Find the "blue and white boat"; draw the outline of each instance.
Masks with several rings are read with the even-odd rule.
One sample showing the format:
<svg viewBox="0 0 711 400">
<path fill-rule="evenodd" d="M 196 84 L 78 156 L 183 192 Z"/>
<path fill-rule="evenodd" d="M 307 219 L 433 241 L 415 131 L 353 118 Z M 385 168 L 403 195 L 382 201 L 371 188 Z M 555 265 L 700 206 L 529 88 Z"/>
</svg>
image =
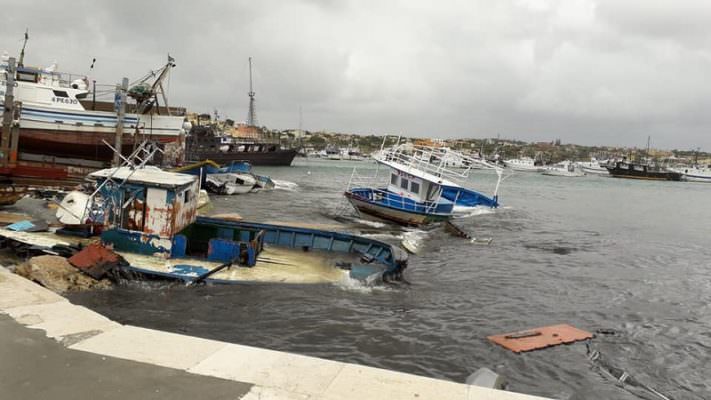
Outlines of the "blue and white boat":
<svg viewBox="0 0 711 400">
<path fill-rule="evenodd" d="M 348 200 L 358 212 L 401 224 L 414 226 L 447 220 L 453 216 L 455 212 L 468 210 L 481 206 L 495 208 L 499 205 L 497 192 L 502 179 L 502 169 L 484 161 L 468 157 L 451 149 L 421 146 L 400 145 L 393 148 L 380 150 L 375 157 L 378 165 L 388 167 L 387 183 L 380 183 L 379 168 L 373 177 L 364 178 L 354 170 L 345 195 Z M 475 165 L 481 165 L 496 171 L 498 178 L 494 193 L 491 197 L 465 186 L 468 180 L 470 170 Z M 446 161 L 454 158 L 466 161 L 464 168 L 450 168 Z"/>
</svg>

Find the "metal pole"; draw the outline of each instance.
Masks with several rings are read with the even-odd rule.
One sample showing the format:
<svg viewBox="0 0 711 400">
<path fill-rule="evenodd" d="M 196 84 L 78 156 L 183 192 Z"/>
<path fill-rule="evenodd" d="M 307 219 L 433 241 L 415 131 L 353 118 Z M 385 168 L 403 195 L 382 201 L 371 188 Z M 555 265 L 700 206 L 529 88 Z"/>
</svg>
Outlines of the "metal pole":
<svg viewBox="0 0 711 400">
<path fill-rule="evenodd" d="M 117 87 L 117 102 L 118 100 L 117 120 L 114 151 L 113 166 L 118 168 L 121 164 L 121 157 L 123 133 L 124 117 L 125 113 L 126 93 L 128 89 L 128 78 L 123 78 L 121 85 Z"/>
<path fill-rule="evenodd" d="M 6 88 L 4 102 L 2 133 L 2 135 L 0 139 L 1 163 L 3 167 L 7 167 L 9 162 L 10 142 L 14 109 L 14 92 L 16 69 L 15 58 L 9 58 L 8 62 Z"/>
<path fill-rule="evenodd" d="M 96 111 L 96 80 L 93 80 L 92 100 L 92 110 Z"/>
<path fill-rule="evenodd" d="M 13 123 L 10 130 L 11 131 L 10 140 L 9 166 L 14 168 L 17 165 L 20 128 L 18 122 L 17 124 Z M 16 116 L 18 121 L 19 121 L 21 113 L 22 103 L 17 102 L 12 106 L 14 107 L 13 114 L 13 120 Z"/>
</svg>

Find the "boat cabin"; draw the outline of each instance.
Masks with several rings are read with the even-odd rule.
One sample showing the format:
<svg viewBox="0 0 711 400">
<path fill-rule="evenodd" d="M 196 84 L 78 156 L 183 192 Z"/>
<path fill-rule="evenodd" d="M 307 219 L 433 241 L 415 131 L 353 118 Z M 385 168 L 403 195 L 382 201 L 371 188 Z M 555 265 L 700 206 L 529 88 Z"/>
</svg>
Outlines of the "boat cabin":
<svg viewBox="0 0 711 400">
<path fill-rule="evenodd" d="M 387 187 L 388 192 L 394 193 L 417 202 L 422 202 L 437 201 L 439 197 L 441 185 L 418 176 L 393 168 L 391 168 L 391 172 L 390 181 Z"/>
<path fill-rule="evenodd" d="M 102 241 L 112 245 L 116 250 L 168 258 L 199 258 L 217 262 L 235 262 L 242 265 L 251 266 L 255 265 L 264 243 L 264 233 L 260 228 L 224 226 L 214 222 L 197 221 L 197 200 L 199 185 L 197 176 L 164 171 L 153 166 L 136 169 L 123 167 L 102 170 L 89 175 L 96 180 L 103 200 L 104 231 L 101 236 Z"/>
<path fill-rule="evenodd" d="M 90 174 L 89 178 L 96 181 L 102 200 L 104 232 L 101 239 L 112 243 L 116 248 L 143 254 L 165 253 L 170 255 L 173 236 L 195 221 L 197 214 L 197 204 L 199 189 L 199 182 L 196 176 L 163 171 L 155 167 L 135 168 L 122 167 L 100 170 Z"/>
</svg>

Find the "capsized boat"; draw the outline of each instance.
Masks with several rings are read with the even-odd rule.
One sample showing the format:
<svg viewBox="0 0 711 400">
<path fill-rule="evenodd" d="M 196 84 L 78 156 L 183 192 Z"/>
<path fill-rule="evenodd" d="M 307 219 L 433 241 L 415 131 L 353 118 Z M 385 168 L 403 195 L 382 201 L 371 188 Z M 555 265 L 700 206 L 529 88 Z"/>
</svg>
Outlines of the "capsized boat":
<svg viewBox="0 0 711 400">
<path fill-rule="evenodd" d="M 257 184 L 257 180 L 250 174 L 228 173 L 216 173 L 212 174 L 206 175 L 205 180 L 205 187 L 211 192 L 216 194 L 229 195 L 244 194 L 253 190 Z"/>
<path fill-rule="evenodd" d="M 205 281 L 222 284 L 257 281 L 313 282 L 313 274 L 329 274 L 333 277 L 349 277 L 370 281 L 380 279 L 387 281 L 400 279 L 407 264 L 407 254 L 402 250 L 384 242 L 347 233 L 287 225 L 265 224 L 216 218 L 198 217 L 196 212 L 198 181 L 195 176 L 163 171 L 154 167 L 133 168 L 121 167 L 97 171 L 88 176 L 98 187 L 77 220 L 84 221 L 89 215 L 102 219 L 93 223 L 102 225 L 101 241 L 126 259 L 129 265 L 121 267 L 127 271 L 142 277 L 191 281 L 214 271 Z M 226 263 L 233 267 L 225 268 Z"/>
<path fill-rule="evenodd" d="M 497 186 L 493 196 L 489 197 L 462 184 L 466 181 L 471 167 L 456 170 L 448 167 L 445 162 L 452 159 L 451 149 L 422 146 L 401 145 L 388 149 L 382 149 L 375 158 L 379 166 L 388 167 L 387 182 L 380 182 L 379 167 L 373 177 L 360 176 L 355 168 L 344 195 L 357 211 L 371 216 L 405 225 L 421 225 L 448 220 L 457 209 L 462 210 L 480 206 L 498 207 L 498 188 L 501 181 L 501 169 L 487 164 L 488 167 L 496 170 L 498 177 Z M 466 159 L 471 166 L 480 161 L 457 153 L 457 158 Z"/>
<path fill-rule="evenodd" d="M 235 194 L 246 193 L 250 191 L 263 190 L 271 190 L 275 188 L 275 183 L 269 176 L 259 175 L 252 172 L 252 165 L 245 161 L 233 161 L 221 166 L 215 162 L 209 159 L 170 169 L 172 172 L 176 172 L 198 176 L 201 178 L 201 186 L 212 187 L 212 192 L 220 194 Z M 214 174 L 222 174 L 222 176 L 212 176 L 208 185 L 208 177 Z M 250 183 L 253 184 L 251 188 L 247 189 Z M 224 174 L 237 174 L 236 176 Z M 253 178 L 255 182 L 251 182 Z"/>
</svg>

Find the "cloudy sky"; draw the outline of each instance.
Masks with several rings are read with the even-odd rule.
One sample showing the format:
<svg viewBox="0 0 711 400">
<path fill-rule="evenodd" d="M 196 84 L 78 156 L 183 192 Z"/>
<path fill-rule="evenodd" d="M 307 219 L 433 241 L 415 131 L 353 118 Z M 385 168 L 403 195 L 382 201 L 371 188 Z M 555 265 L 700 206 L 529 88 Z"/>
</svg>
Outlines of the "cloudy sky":
<svg viewBox="0 0 711 400">
<path fill-rule="evenodd" d="M 397 1 L 338 0 L 189 2 L 167 1 L 36 1 L 5 3 L 0 31 L 0 49 L 18 55 L 25 27 L 31 31 L 25 64 L 43 66 L 57 61 L 62 71 L 86 74 L 92 58 L 98 59 L 92 77 L 103 83 L 117 83 L 123 75 L 134 79 L 163 64 L 169 52 L 178 62 L 170 81 L 170 103 L 205 113 L 217 109 L 222 116 L 244 121 L 247 113 L 248 57 L 253 56 L 258 122 L 273 128 L 293 128 L 299 125 L 299 106 L 303 111 L 303 128 L 313 130 L 442 137 L 501 137 L 535 141 L 559 138 L 570 143 L 644 146 L 649 134 L 655 147 L 687 149 L 699 147 L 711 152 L 711 3 L 707 0 L 498 0 Z"/>
</svg>

